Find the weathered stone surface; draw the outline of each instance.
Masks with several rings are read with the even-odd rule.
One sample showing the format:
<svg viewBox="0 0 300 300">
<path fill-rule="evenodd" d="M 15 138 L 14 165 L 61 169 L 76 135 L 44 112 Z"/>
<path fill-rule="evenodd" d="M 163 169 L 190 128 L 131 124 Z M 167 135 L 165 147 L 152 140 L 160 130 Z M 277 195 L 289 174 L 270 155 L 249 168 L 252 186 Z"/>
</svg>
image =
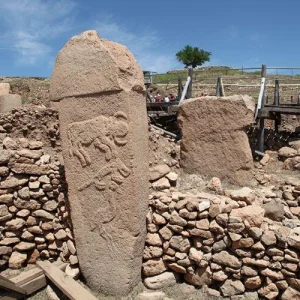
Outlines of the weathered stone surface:
<svg viewBox="0 0 300 300">
<path fill-rule="evenodd" d="M 40 150 L 32 150 L 26 149 L 22 149 L 18 151 L 17 150 L 17 154 L 24 157 L 31 159 L 38 160 L 43 154 L 44 153 Z"/>
<path fill-rule="evenodd" d="M 225 251 L 222 251 L 222 252 L 214 254 L 212 258 L 214 262 L 218 263 L 218 264 L 227 266 L 233 268 L 240 268 L 242 264 L 241 263 L 238 258 L 233 255 L 232 255 Z"/>
<path fill-rule="evenodd" d="M 8 150 L 0 150 L 0 165 L 6 164 L 8 163 L 10 158 L 11 158 L 13 154 L 12 151 Z"/>
<path fill-rule="evenodd" d="M 179 236 L 173 236 L 170 240 L 170 246 L 175 249 L 180 251 L 181 252 L 188 252 L 191 246 L 190 243 L 189 239 L 185 237 Z"/>
<path fill-rule="evenodd" d="M 151 277 L 149 277 L 144 280 L 144 284 L 147 288 L 157 290 L 155 289 L 159 289 L 169 287 L 174 285 L 175 283 L 176 285 L 176 278 L 174 273 L 172 272 L 164 272 L 164 273 Z"/>
<path fill-rule="evenodd" d="M 260 227 L 263 221 L 264 215 L 264 209 L 259 206 L 255 205 L 250 205 L 242 208 L 234 209 L 231 211 L 230 216 L 231 217 L 240 217 L 244 222 L 246 221 L 248 222 L 250 226 L 256 227 Z"/>
<path fill-rule="evenodd" d="M 224 284 L 220 287 L 221 293 L 222 291 L 223 296 L 232 296 L 236 295 L 241 294 L 245 291 L 245 288 L 242 282 L 238 280 L 234 280 L 228 279 L 230 280 L 226 280 Z"/>
<path fill-rule="evenodd" d="M 165 264 L 161 258 L 156 258 L 158 259 L 151 259 L 143 263 L 143 274 L 147 276 L 152 276 L 160 274 L 167 270 L 167 268 Z"/>
<path fill-rule="evenodd" d="M 247 187 L 240 188 L 242 189 L 232 191 L 231 196 L 232 199 L 239 201 L 244 201 L 248 204 L 252 204 L 255 198 L 255 194 L 253 190 L 248 187 Z"/>
<path fill-rule="evenodd" d="M 6 223 L 5 225 L 8 230 L 17 230 L 21 228 L 25 225 L 25 221 L 23 219 L 19 218 L 16 218 L 12 220 L 7 222 Z"/>
<path fill-rule="evenodd" d="M 283 147 L 279 149 L 278 154 L 281 157 L 286 158 L 293 157 L 297 154 L 297 150 L 294 149 L 289 147 Z"/>
<path fill-rule="evenodd" d="M 179 122 L 182 132 L 181 158 L 180 163 L 185 173 L 194 174 L 201 174 L 237 180 L 236 172 L 241 169 L 248 170 L 253 167 L 252 155 L 247 136 L 243 128 L 252 123 L 253 119 L 254 101 L 247 96 L 218 97 L 210 97 L 191 99 L 183 102 L 179 107 Z M 194 129 L 199 127 L 199 131 Z"/>
<path fill-rule="evenodd" d="M 34 244 L 36 243 L 23 242 L 21 242 L 15 246 L 14 249 L 14 250 L 21 251 L 26 251 L 32 249 L 34 249 L 36 245 Z"/>
<path fill-rule="evenodd" d="M 22 267 L 22 266 L 25 262 L 27 258 L 27 254 L 26 253 L 22 253 L 15 251 L 14 251 L 10 257 L 9 260 L 9 267 L 12 269 L 18 269 Z"/>
<path fill-rule="evenodd" d="M 266 286 L 265 286 L 258 291 L 259 294 L 267 299 L 276 299 L 276 298 L 279 293 L 277 286 L 273 283 L 271 283 Z"/>
<path fill-rule="evenodd" d="M 17 174 L 23 174 L 40 175 L 49 174 L 49 173 L 51 170 L 49 166 L 47 165 L 42 165 L 40 166 L 31 164 L 19 163 L 15 163 L 10 165 L 9 165 L 13 172 Z"/>
<path fill-rule="evenodd" d="M 24 184 L 28 182 L 28 179 L 26 178 L 19 179 L 15 177 L 12 177 L 5 180 L 0 183 L 0 189 L 6 189 L 13 188 L 24 185 Z"/>
<path fill-rule="evenodd" d="M 212 273 L 209 267 L 202 267 L 204 268 L 198 267 L 195 272 L 191 273 L 188 273 L 184 274 L 184 279 L 189 283 L 196 286 L 209 285 L 212 281 Z"/>
<path fill-rule="evenodd" d="M 88 31 L 72 38 L 58 54 L 51 82 L 50 96 L 59 110 L 60 130 L 66 174 L 69 190 L 69 199 L 72 210 L 72 220 L 78 256 L 82 273 L 91 288 L 109 294 L 128 294 L 141 279 L 140 273 L 146 233 L 145 220 L 147 212 L 148 184 L 148 132 L 146 110 L 143 93 L 144 89 L 144 81 L 143 74 L 132 54 L 124 46 L 99 38 L 95 31 Z"/>
<path fill-rule="evenodd" d="M 163 165 L 159 165 L 149 168 L 149 171 L 150 181 L 154 181 L 159 179 L 164 176 L 170 172 L 170 167 L 164 164 Z"/>
<path fill-rule="evenodd" d="M 53 220 L 54 218 L 54 216 L 50 213 L 44 210 L 40 210 L 42 209 L 38 210 L 37 210 L 32 213 L 32 216 L 35 217 L 46 218 L 44 219 Z"/>
<path fill-rule="evenodd" d="M 265 217 L 275 221 L 281 221 L 284 217 L 285 212 L 284 211 L 284 205 L 278 201 L 272 200 L 271 201 L 267 203 L 262 206 L 265 211 Z"/>
<path fill-rule="evenodd" d="M 284 292 L 281 297 L 281 300 L 283 300 L 300 299 L 300 292 L 297 290 L 291 287 L 288 287 Z"/>
<path fill-rule="evenodd" d="M 1 113 L 5 113 L 10 112 L 15 108 L 18 108 L 22 106 L 22 100 L 20 95 L 14 94 L 10 94 L 6 95 L 0 96 L 0 109 Z"/>
<path fill-rule="evenodd" d="M 9 150 L 16 150 L 18 147 L 18 145 L 16 141 L 9 137 L 5 137 L 3 141 L 3 148 Z"/>
<path fill-rule="evenodd" d="M 10 84 L 8 83 L 0 83 L 0 96 L 4 96 L 9 94 L 10 90 Z"/>
</svg>

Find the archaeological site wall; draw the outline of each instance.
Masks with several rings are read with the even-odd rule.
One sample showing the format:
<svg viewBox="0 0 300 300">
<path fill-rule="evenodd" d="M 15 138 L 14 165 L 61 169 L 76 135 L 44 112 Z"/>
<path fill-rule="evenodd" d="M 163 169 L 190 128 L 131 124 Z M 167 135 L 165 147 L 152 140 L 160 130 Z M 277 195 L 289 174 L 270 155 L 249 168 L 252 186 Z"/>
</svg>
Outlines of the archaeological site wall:
<svg viewBox="0 0 300 300">
<path fill-rule="evenodd" d="M 0 174 L 1 178 L 0 187 L 0 265 L 1 269 L 8 268 L 17 269 L 35 263 L 37 259 L 48 259 L 53 261 L 59 258 L 72 264 L 68 268 L 78 269 L 78 264 L 72 231 L 72 226 L 67 198 L 64 170 L 62 162 L 59 157 L 60 149 L 58 118 L 58 112 L 54 109 L 21 108 L 23 109 L 15 109 L 10 113 L 2 114 L 0 118 Z"/>
</svg>

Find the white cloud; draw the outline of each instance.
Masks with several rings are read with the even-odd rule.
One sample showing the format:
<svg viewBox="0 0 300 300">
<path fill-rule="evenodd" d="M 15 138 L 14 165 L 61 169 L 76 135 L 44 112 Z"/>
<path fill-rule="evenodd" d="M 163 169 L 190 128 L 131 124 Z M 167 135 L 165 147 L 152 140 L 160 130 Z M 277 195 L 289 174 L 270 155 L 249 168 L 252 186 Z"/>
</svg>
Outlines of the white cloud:
<svg viewBox="0 0 300 300">
<path fill-rule="evenodd" d="M 72 19 L 71 13 L 75 6 L 74 2 L 70 0 L 58 0 L 54 1 L 46 0 L 16 0 L 2 2 L 0 8 L 1 19 L 0 24 L 6 31 L 1 33 L 2 37 L 0 41 L 0 48 L 13 50 L 17 55 L 17 60 L 24 64 L 34 64 L 40 59 L 44 58 L 50 53 L 52 49 L 49 45 L 49 40 L 54 38 L 69 30 Z"/>
<path fill-rule="evenodd" d="M 142 69 L 147 70 L 159 72 L 164 72 L 170 69 L 180 67 L 179 63 L 177 62 L 173 53 L 169 55 L 166 53 L 162 53 L 163 45 L 163 41 L 161 41 L 157 33 L 148 29 L 138 34 L 137 34 L 125 27 L 121 27 L 118 23 L 114 21 L 112 16 L 108 16 L 102 21 L 97 21 L 95 25 L 97 31 L 100 37 L 108 39 L 125 45 L 135 56 Z"/>
</svg>

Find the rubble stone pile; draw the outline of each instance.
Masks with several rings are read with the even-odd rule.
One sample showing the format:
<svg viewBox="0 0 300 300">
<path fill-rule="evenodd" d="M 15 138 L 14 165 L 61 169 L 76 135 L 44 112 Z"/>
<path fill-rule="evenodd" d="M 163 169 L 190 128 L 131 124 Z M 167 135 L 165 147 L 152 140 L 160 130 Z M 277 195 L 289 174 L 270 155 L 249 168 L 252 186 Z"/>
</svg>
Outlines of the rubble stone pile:
<svg viewBox="0 0 300 300">
<path fill-rule="evenodd" d="M 11 113 L 1 114 L 0 121 L 1 128 L 0 129 L 0 141 L 7 135 L 13 138 L 20 138 L 25 137 L 29 139 L 35 140 L 42 141 L 47 150 L 50 150 L 54 148 L 58 150 L 57 152 L 61 151 L 60 148 L 60 142 L 59 140 L 60 136 L 58 120 L 58 111 L 55 109 L 49 109 L 34 107 L 25 107 L 18 109 L 13 109 Z"/>
<path fill-rule="evenodd" d="M 256 191 L 246 187 L 236 190 L 227 190 L 223 188 L 218 178 L 213 178 L 208 184 L 208 188 L 216 193 L 209 193 L 201 192 L 196 195 L 182 193 L 176 189 L 174 180 L 172 187 L 166 167 L 160 166 L 152 186 L 155 189 L 149 197 L 149 212 L 147 216 L 147 228 L 148 232 L 145 245 L 143 269 L 144 283 L 149 289 L 159 289 L 163 287 L 170 286 L 181 280 L 198 287 L 205 285 L 209 285 L 211 295 L 236 299 L 239 295 L 250 296 L 257 300 L 259 296 L 264 299 L 290 299 L 291 295 L 300 297 L 298 274 L 299 270 L 300 228 L 300 221 L 298 217 L 298 190 L 297 181 L 283 182 L 279 188 L 265 187 Z M 165 184 L 156 184 L 164 180 Z M 297 203 L 293 208 L 291 202 Z M 285 199 L 290 196 L 289 202 Z"/>
</svg>

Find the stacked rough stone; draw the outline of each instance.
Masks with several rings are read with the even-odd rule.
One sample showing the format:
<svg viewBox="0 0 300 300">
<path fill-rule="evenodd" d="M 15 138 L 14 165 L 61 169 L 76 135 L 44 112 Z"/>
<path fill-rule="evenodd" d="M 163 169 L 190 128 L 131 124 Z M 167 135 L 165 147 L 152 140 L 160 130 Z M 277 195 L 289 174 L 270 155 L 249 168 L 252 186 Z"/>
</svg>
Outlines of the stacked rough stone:
<svg viewBox="0 0 300 300">
<path fill-rule="evenodd" d="M 6 137 L 3 142 L 3 150 L 0 150 L 0 173 L 1 177 L 0 188 L 0 262 L 1 266 L 9 265 L 10 268 L 19 268 L 28 263 L 35 263 L 37 258 L 47 259 L 51 258 L 55 259 L 59 256 L 64 260 L 69 259 L 72 265 L 76 265 L 78 263 L 72 235 L 69 214 L 64 193 L 64 186 L 63 175 L 60 171 L 61 164 L 58 160 L 44 153 L 42 149 L 43 143 L 39 141 L 30 141 L 25 138 L 21 138 L 17 140 Z"/>
<path fill-rule="evenodd" d="M 17 138 L 26 137 L 30 139 L 43 141 L 45 147 L 56 147 L 60 152 L 60 142 L 59 140 L 60 136 L 58 120 L 58 111 L 54 109 L 34 107 L 25 107 L 18 109 L 13 109 L 11 113 L 2 114 L 0 120 L 0 140 L 2 141 L 5 136 L 9 136 L 13 138 L 19 137 Z"/>
<path fill-rule="evenodd" d="M 0 121 L 0 144 L 0 160 L 0 268 L 19 268 L 29 263 L 35 263 L 37 258 L 54 260 L 60 257 L 63 261 L 70 261 L 69 273 L 78 273 L 78 261 L 72 235 L 69 211 L 66 196 L 63 166 L 57 156 L 52 154 L 59 150 L 59 140 L 58 111 L 50 109 L 23 108 L 1 116 Z"/>
<path fill-rule="evenodd" d="M 231 299 L 240 299 L 241 295 L 250 299 L 256 299 L 260 297 L 268 299 L 289 299 L 292 295 L 298 299 L 300 295 L 300 281 L 297 277 L 299 270 L 300 224 L 299 218 L 290 213 L 287 206 L 274 205 L 273 201 L 278 201 L 278 195 L 273 192 L 257 193 L 246 187 L 239 190 L 224 190 L 219 180 L 215 177 L 207 186 L 220 194 L 200 193 L 196 195 L 184 194 L 167 184 L 168 177 L 167 168 L 160 167 L 152 187 L 156 189 L 150 196 L 150 206 L 147 218 L 147 228 L 148 232 L 144 254 L 143 274 L 145 278 L 144 283 L 149 289 L 156 289 L 175 284 L 180 277 L 190 284 L 197 286 L 208 285 L 214 289 L 212 294 L 216 296 L 231 297 Z"/>
<path fill-rule="evenodd" d="M 284 161 L 284 166 L 286 169 L 295 170 L 300 170 L 300 141 L 294 141 L 296 142 L 291 142 L 290 145 L 292 147 L 281 147 L 283 148 L 279 149 L 278 154 L 279 158 Z"/>
</svg>

